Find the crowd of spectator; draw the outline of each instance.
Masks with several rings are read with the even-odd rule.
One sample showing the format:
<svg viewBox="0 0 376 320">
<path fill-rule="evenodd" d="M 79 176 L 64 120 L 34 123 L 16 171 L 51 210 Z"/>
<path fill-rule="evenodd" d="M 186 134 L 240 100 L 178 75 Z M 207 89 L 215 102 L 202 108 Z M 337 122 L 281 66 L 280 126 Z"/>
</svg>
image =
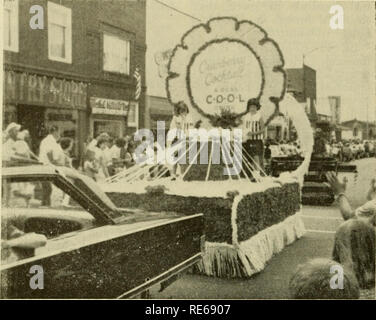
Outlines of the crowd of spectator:
<svg viewBox="0 0 376 320">
<path fill-rule="evenodd" d="M 339 160 L 345 162 L 363 158 L 372 157 L 376 157 L 376 141 L 368 140 L 360 141 L 356 140 L 347 141 L 345 140 L 338 143 L 334 142 L 329 145 L 329 151 L 335 156 L 339 158 Z"/>
<path fill-rule="evenodd" d="M 85 154 L 82 168 L 85 174 L 100 182 L 111 176 L 115 175 L 121 171 L 134 165 L 135 163 L 135 151 L 136 145 L 133 138 L 127 135 L 126 137 L 112 138 L 108 133 L 104 132 L 97 137 L 92 139 L 88 139 L 85 149 Z"/>
<path fill-rule="evenodd" d="M 100 133 L 96 138 L 88 138 L 85 144 L 82 158 L 77 160 L 72 155 L 72 151 L 76 142 L 72 139 L 67 137 L 61 137 L 58 126 L 51 126 L 46 137 L 41 140 L 37 154 L 32 151 L 30 135 L 28 130 L 22 130 L 21 125 L 13 122 L 9 124 L 3 134 L 2 158 L 3 164 L 7 166 L 23 164 L 34 164 L 41 163 L 49 165 L 69 167 L 80 170 L 92 178 L 97 181 L 101 181 L 117 173 L 125 168 L 132 166 L 135 162 L 135 157 L 134 153 L 136 146 L 133 137 L 127 135 L 123 137 L 113 138 L 107 132 Z"/>
<path fill-rule="evenodd" d="M 361 141 L 355 140 L 349 141 L 345 140 L 340 141 L 324 142 L 322 148 L 325 148 L 319 153 L 329 157 L 333 157 L 337 159 L 341 162 L 346 162 L 358 159 L 372 157 L 376 157 L 376 141 L 368 140 Z M 264 156 L 266 160 L 269 156 L 269 153 L 271 158 L 275 157 L 279 157 L 299 155 L 302 156 L 302 151 L 298 141 L 281 141 L 277 142 L 269 139 L 265 145 L 265 151 Z"/>
</svg>

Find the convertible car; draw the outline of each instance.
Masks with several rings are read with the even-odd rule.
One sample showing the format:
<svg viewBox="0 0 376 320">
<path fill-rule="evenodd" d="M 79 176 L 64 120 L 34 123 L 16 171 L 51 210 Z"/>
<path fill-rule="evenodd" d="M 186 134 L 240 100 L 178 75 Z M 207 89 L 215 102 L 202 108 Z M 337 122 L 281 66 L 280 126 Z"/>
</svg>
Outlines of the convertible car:
<svg viewBox="0 0 376 320">
<path fill-rule="evenodd" d="M 163 288 L 176 279 L 178 274 L 197 263 L 202 257 L 204 245 L 204 223 L 202 214 L 186 216 L 172 212 L 159 213 L 118 209 L 93 180 L 71 169 L 40 165 L 3 168 L 2 175 L 1 248 L 1 298 L 127 298 L 138 296 L 158 283 Z M 36 238 L 43 239 L 39 244 L 32 243 Z"/>
</svg>

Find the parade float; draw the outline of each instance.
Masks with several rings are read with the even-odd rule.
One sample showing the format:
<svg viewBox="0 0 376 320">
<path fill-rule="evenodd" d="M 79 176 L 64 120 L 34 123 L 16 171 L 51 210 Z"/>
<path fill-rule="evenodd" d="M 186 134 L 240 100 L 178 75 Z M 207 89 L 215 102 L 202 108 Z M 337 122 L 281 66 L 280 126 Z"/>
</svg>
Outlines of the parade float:
<svg viewBox="0 0 376 320">
<path fill-rule="evenodd" d="M 201 130 L 217 130 L 218 134 L 196 144 L 180 143 L 179 155 L 174 161 L 180 163 L 181 174 L 176 179 L 169 176 L 169 167 L 145 161 L 125 170 L 100 185 L 114 203 L 119 207 L 162 212 L 174 211 L 187 214 L 204 213 L 206 243 L 204 257 L 196 269 L 201 273 L 211 276 L 232 278 L 239 277 L 249 277 L 263 270 L 268 261 L 285 247 L 301 237 L 305 231 L 301 216 L 301 199 L 300 192 L 304 175 L 308 169 L 313 146 L 313 138 L 311 127 L 303 108 L 290 96 L 285 94 L 286 78 L 282 53 L 277 44 L 261 27 L 249 21 L 240 21 L 229 17 L 213 18 L 205 24 L 197 25 L 187 32 L 173 51 L 169 64 L 169 73 L 165 83 L 168 99 L 174 105 L 182 101 L 189 109 L 189 115 L 194 123 L 199 121 Z M 261 105 L 260 111 L 267 125 L 284 108 L 294 123 L 305 159 L 293 172 L 284 173 L 277 177 L 268 177 L 240 144 L 241 153 L 236 151 L 235 132 L 247 111 L 247 101 L 252 98 L 257 99 Z M 219 144 L 223 161 L 214 163 L 215 146 Z M 230 138 L 225 140 L 222 131 L 230 129 Z M 240 164 L 241 171 L 230 171 Z M 194 144 L 198 152 L 191 153 Z M 233 160 L 231 164 L 227 162 L 229 158 Z M 190 158 L 185 162 L 179 160 Z"/>
</svg>

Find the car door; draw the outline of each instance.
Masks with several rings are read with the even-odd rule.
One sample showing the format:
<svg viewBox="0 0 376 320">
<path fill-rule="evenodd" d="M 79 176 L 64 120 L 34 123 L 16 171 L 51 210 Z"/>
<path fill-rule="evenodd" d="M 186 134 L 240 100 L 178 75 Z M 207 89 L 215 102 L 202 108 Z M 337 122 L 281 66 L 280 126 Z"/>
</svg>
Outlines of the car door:
<svg viewBox="0 0 376 320">
<path fill-rule="evenodd" d="M 73 280 L 83 270 L 85 261 L 93 261 L 93 253 L 80 258 L 80 247 L 87 247 L 95 237 L 90 236 L 92 231 L 106 225 L 106 218 L 97 204 L 89 200 L 89 196 L 80 191 L 67 179 L 59 174 L 40 173 L 36 174 L 28 174 L 29 168 L 25 168 L 26 174 L 5 175 L 2 186 L 7 191 L 2 208 L 2 255 L 1 259 L 2 285 L 2 297 L 53 297 L 62 288 L 57 279 L 63 278 L 66 284 L 66 274 L 75 273 Z M 33 269 L 41 271 L 43 275 L 42 284 L 43 290 L 36 290 L 31 283 Z M 46 207 L 43 202 L 45 189 L 50 191 L 48 196 L 50 204 Z M 68 293 L 61 292 L 62 297 Z M 43 188 L 47 183 L 49 188 Z"/>
<path fill-rule="evenodd" d="M 158 277 L 173 270 L 183 263 L 187 265 L 196 263 L 201 257 L 203 226 L 202 214 L 165 221 L 165 219 L 118 226 L 104 226 L 84 231 L 51 241 L 43 248 L 36 250 L 35 256 L 6 266 L 2 266 L 2 278 L 8 280 L 4 296 L 8 298 L 115 298 L 142 285 L 146 282 Z"/>
<path fill-rule="evenodd" d="M 44 215 L 43 208 L 38 208 L 36 216 L 28 215 L 25 208 L 26 219 L 16 215 L 18 226 L 25 233 L 35 232 L 46 235 L 48 239 L 44 245 L 31 250 L 16 248 L 19 259 L 1 264 L 2 288 L 1 297 L 12 298 L 114 298 L 144 287 L 151 282 L 168 277 L 169 275 L 195 263 L 201 258 L 203 243 L 204 222 L 202 214 L 188 216 L 161 214 L 157 216 L 150 212 L 153 219 L 135 219 L 136 213 L 129 212 L 124 220 L 114 219 L 112 224 L 104 222 L 112 216 L 119 218 L 119 214 L 109 213 L 111 204 L 109 199 L 101 202 L 102 195 L 82 180 L 80 185 L 81 195 L 73 183 L 60 176 L 50 178 L 42 175 L 38 178 L 54 182 L 54 186 L 64 190 L 86 209 L 79 212 L 75 206 L 73 211 L 62 208 L 48 208 L 48 214 Z M 90 199 L 81 193 L 89 194 L 89 188 L 92 193 Z M 13 179 L 16 183 L 25 182 L 24 179 Z M 35 183 L 35 178 L 25 180 Z M 45 225 L 52 226 L 50 231 Z M 95 197 L 97 203 L 91 203 Z"/>
</svg>

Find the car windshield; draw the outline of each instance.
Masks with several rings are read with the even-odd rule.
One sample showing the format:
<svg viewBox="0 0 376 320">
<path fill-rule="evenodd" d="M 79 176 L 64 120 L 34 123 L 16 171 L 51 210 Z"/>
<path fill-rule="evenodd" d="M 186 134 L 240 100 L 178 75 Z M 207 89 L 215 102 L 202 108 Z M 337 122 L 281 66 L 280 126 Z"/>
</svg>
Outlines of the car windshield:
<svg viewBox="0 0 376 320">
<path fill-rule="evenodd" d="M 17 238 L 22 235 L 31 234 L 37 234 L 45 236 L 49 239 L 58 237 L 71 232 L 89 228 L 97 224 L 94 216 L 83 207 L 62 189 L 57 187 L 53 182 L 43 179 L 37 178 L 29 181 L 14 181 L 10 179 L 3 179 L 2 184 L 1 239 L 5 241 Z M 2 262 L 9 260 L 2 257 Z"/>
<path fill-rule="evenodd" d="M 98 185 L 94 180 L 86 176 L 79 174 L 75 173 L 74 177 L 70 175 L 67 178 L 73 182 L 73 184 L 80 188 L 83 188 L 84 191 L 87 192 L 93 193 L 96 197 L 105 203 L 111 210 L 115 211 L 119 210 L 118 209 L 114 204 Z"/>
<path fill-rule="evenodd" d="M 3 197 L 2 198 L 2 207 L 10 209 L 13 208 L 27 208 L 50 209 L 59 209 L 63 208 L 66 210 L 84 210 L 79 204 L 69 197 L 67 193 L 55 186 L 52 182 L 40 179 L 36 179 L 32 181 L 16 181 L 4 180 L 2 186 Z"/>
<path fill-rule="evenodd" d="M 97 218 L 102 221 L 115 220 L 124 216 L 121 212 L 112 202 L 108 197 L 97 185 L 92 179 L 83 175 L 72 169 L 66 168 L 57 168 L 52 172 L 41 173 L 39 168 L 28 168 L 30 172 L 26 171 L 14 169 L 3 176 L 3 191 L 5 196 L 3 198 L 3 206 L 15 206 L 59 208 L 63 207 L 67 208 L 80 207 L 78 203 Z M 18 188 L 23 188 L 22 192 L 14 190 Z M 70 194 L 63 197 L 64 193 Z M 27 196 L 21 195 L 26 192 Z M 66 201 L 69 197 L 69 202 Z"/>
<path fill-rule="evenodd" d="M 117 218 L 121 218 L 123 214 L 121 212 L 114 204 L 93 179 L 81 174 L 75 170 L 68 168 L 64 168 L 64 170 L 60 173 L 76 187 L 83 192 L 101 208 L 111 219 L 116 220 Z"/>
</svg>

